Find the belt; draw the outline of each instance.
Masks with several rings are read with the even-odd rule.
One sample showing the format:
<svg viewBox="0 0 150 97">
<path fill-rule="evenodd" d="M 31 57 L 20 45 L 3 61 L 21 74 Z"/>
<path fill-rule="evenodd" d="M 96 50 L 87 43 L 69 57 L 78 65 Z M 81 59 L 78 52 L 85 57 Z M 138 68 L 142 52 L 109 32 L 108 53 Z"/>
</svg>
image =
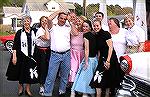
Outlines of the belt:
<svg viewBox="0 0 150 97">
<path fill-rule="evenodd" d="M 138 46 L 128 46 L 129 49 L 138 48 Z"/>
<path fill-rule="evenodd" d="M 70 49 L 68 50 L 63 52 L 59 52 L 51 50 L 51 52 L 60 54 L 64 54 L 68 52 L 69 51 L 70 51 Z"/>
<path fill-rule="evenodd" d="M 51 47 L 41 47 L 37 46 L 38 49 L 40 50 L 44 50 L 44 51 L 49 49 Z"/>
</svg>

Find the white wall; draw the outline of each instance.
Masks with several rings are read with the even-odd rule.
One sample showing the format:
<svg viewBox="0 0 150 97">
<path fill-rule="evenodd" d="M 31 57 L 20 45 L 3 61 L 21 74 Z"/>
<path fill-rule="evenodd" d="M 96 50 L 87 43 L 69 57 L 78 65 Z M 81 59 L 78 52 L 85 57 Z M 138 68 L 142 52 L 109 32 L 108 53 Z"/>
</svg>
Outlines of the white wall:
<svg viewBox="0 0 150 97">
<path fill-rule="evenodd" d="M 12 22 L 11 18 L 3 18 L 3 25 L 11 25 L 12 23 Z"/>
<path fill-rule="evenodd" d="M 3 18 L 3 25 L 11 25 L 12 23 L 12 18 L 21 18 L 21 13 L 16 13 L 14 14 L 10 13 L 12 14 L 5 13 L 5 16 Z"/>
<path fill-rule="evenodd" d="M 12 18 L 17 17 L 16 15 L 6 14 L 4 18 L 3 19 L 3 25 L 11 25 L 12 23 Z"/>
</svg>

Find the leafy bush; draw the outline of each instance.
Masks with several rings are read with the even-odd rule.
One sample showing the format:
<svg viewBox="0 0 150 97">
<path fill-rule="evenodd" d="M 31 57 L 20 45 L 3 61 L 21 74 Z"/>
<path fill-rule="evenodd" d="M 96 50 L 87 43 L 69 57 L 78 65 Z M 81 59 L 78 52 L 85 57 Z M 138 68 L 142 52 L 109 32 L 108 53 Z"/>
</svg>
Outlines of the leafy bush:
<svg viewBox="0 0 150 97">
<path fill-rule="evenodd" d="M 11 34 L 15 34 L 15 32 L 13 31 L 8 31 L 4 32 L 0 32 L 0 36 L 10 35 Z"/>
<path fill-rule="evenodd" d="M 6 32 L 7 31 L 8 32 L 12 30 L 12 29 L 11 25 L 4 25 L 0 24 L 0 31 L 2 32 Z"/>
</svg>

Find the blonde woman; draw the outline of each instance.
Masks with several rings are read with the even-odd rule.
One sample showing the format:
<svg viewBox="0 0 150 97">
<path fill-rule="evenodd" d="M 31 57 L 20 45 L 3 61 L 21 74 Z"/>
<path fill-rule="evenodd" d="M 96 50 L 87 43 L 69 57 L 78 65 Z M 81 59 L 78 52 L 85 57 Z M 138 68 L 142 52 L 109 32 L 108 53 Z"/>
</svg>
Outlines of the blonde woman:
<svg viewBox="0 0 150 97">
<path fill-rule="evenodd" d="M 126 36 L 127 46 L 126 53 L 133 53 L 142 52 L 143 50 L 143 48 L 146 36 L 145 37 L 145 32 L 142 28 L 137 26 L 136 24 L 135 26 L 134 20 L 134 16 L 131 14 L 127 14 L 124 19 L 124 21 L 128 31 L 127 30 Z"/>
<path fill-rule="evenodd" d="M 79 16 L 76 20 L 77 21 L 76 25 L 78 26 L 76 26 L 79 32 L 78 35 L 71 35 L 71 69 L 69 77 L 69 82 L 71 87 L 72 85 L 72 84 L 74 81 L 77 71 L 82 60 L 84 56 L 83 39 L 84 41 L 83 36 L 84 32 L 82 30 L 82 25 L 84 21 L 82 17 L 83 16 Z"/>
</svg>

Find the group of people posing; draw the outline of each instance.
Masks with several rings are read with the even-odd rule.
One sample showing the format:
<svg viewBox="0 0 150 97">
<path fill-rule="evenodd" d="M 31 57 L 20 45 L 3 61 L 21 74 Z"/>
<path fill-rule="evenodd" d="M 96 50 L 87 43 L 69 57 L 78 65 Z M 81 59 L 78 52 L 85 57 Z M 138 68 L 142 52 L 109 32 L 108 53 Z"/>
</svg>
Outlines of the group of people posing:
<svg viewBox="0 0 150 97">
<path fill-rule="evenodd" d="M 31 17 L 27 16 L 23 17 L 23 28 L 17 31 L 14 40 L 13 48 L 13 52 L 7 69 L 6 75 L 8 80 L 15 81 L 19 81 L 18 88 L 18 96 L 24 95 L 24 83 L 25 85 L 25 94 L 31 97 L 33 96 L 30 89 L 31 84 L 39 83 L 40 85 L 39 93 L 43 96 L 52 96 L 55 82 L 56 78 L 59 78 L 60 81 L 59 86 L 58 96 L 62 97 L 66 97 L 66 88 L 70 88 L 72 92 L 76 96 L 80 96 L 85 95 L 93 97 L 102 97 L 103 94 L 106 97 L 110 97 L 115 95 L 115 89 L 120 87 L 120 82 L 122 81 L 124 74 L 120 67 L 119 57 L 126 53 L 131 53 L 140 52 L 143 50 L 143 46 L 145 39 L 145 33 L 143 29 L 135 25 L 134 21 L 134 17 L 130 14 L 125 16 L 124 21 L 126 25 L 127 29 L 120 28 L 120 24 L 118 19 L 114 18 L 110 18 L 108 21 L 108 27 L 102 23 L 104 16 L 103 12 L 96 12 L 94 20 L 89 20 L 84 16 L 77 16 L 74 12 L 66 13 L 60 10 L 50 15 L 49 17 L 43 16 L 40 19 L 40 27 L 38 30 L 31 27 Z M 53 20 L 57 17 L 57 21 Z"/>
</svg>

